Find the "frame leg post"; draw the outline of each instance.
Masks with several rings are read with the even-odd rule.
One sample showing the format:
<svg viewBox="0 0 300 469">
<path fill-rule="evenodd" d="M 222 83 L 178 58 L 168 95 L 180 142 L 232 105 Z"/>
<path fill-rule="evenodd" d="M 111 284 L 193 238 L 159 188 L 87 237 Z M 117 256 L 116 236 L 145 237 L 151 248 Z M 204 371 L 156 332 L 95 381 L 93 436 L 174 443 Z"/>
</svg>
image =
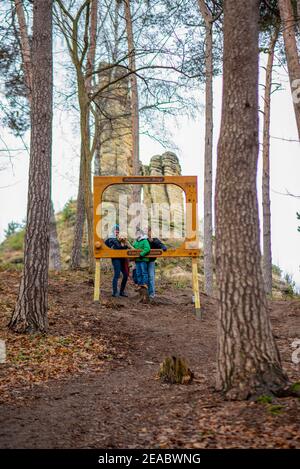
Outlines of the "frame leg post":
<svg viewBox="0 0 300 469">
<path fill-rule="evenodd" d="M 200 298 L 199 291 L 198 270 L 197 261 L 199 260 L 196 258 L 192 258 L 192 270 L 193 290 L 195 303 L 195 307 L 196 317 L 200 318 L 201 319 Z"/>
<path fill-rule="evenodd" d="M 96 259 L 95 268 L 94 288 L 94 300 L 95 302 L 100 300 L 100 259 Z"/>
</svg>

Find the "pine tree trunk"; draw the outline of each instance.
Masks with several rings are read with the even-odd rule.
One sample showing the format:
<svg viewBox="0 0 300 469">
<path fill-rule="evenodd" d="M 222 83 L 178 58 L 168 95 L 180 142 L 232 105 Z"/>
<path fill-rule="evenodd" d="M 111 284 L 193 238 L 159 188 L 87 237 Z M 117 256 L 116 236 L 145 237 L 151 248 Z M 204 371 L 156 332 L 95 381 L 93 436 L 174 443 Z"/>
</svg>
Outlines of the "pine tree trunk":
<svg viewBox="0 0 300 469">
<path fill-rule="evenodd" d="M 271 295 L 272 291 L 272 260 L 271 237 L 271 213 L 270 190 L 270 123 L 271 103 L 272 81 L 272 76 L 275 46 L 278 36 L 278 30 L 276 30 L 271 38 L 268 57 L 268 61 L 266 71 L 266 78 L 264 98 L 264 109 L 263 132 L 263 173 L 262 182 L 263 226 L 263 270 L 266 293 Z"/>
<path fill-rule="evenodd" d="M 27 28 L 22 0 L 14 0 L 19 27 L 19 29 L 21 48 L 22 60 L 24 75 L 25 82 L 27 90 L 27 97 L 31 107 L 32 80 L 32 73 L 31 58 L 30 45 Z"/>
<path fill-rule="evenodd" d="M 49 238 L 50 242 L 49 253 L 49 270 L 60 271 L 61 271 L 61 264 L 60 247 L 58 239 L 57 229 L 54 209 L 52 201 L 51 200 L 50 213 L 50 221 Z"/>
<path fill-rule="evenodd" d="M 291 2 L 291 0 L 278 0 L 278 5 L 280 10 L 280 14 L 283 27 L 283 33 L 287 63 L 289 76 L 290 84 L 294 107 L 299 139 L 300 140 L 300 65 L 295 32 L 296 30 L 296 24 Z"/>
<path fill-rule="evenodd" d="M 47 310 L 48 304 L 49 231 L 50 211 L 51 152 L 52 138 L 52 91 L 53 87 L 52 78 L 52 0 L 35 0 L 33 7 L 33 27 L 32 62 L 39 65 L 33 68 L 32 73 L 31 141 L 30 150 L 29 181 L 26 231 L 24 253 L 24 268 L 16 305 L 9 326 L 13 330 L 19 332 L 46 332 L 48 328 Z"/>
<path fill-rule="evenodd" d="M 212 188 L 213 184 L 212 175 L 212 155 L 213 133 L 213 78 L 212 39 L 212 23 L 206 24 L 206 98 L 205 111 L 206 115 L 205 134 L 205 161 L 204 194 L 204 264 L 205 286 L 205 292 L 209 295 L 213 295 L 213 245 L 212 238 L 213 234 L 212 223 Z"/>
<path fill-rule="evenodd" d="M 129 68 L 132 72 L 130 76 L 131 92 L 131 115 L 132 123 L 133 153 L 132 157 L 133 169 L 133 175 L 140 175 L 139 150 L 139 106 L 138 89 L 137 78 L 135 72 L 136 68 L 135 51 L 134 38 L 133 34 L 132 19 L 130 4 L 130 0 L 125 0 L 125 12 L 126 26 L 129 61 Z M 140 187 L 137 185 L 133 185 L 133 202 L 140 202 Z"/>
<path fill-rule="evenodd" d="M 31 53 L 30 42 L 28 34 L 28 29 L 25 17 L 23 2 L 20 0 L 14 0 L 18 22 L 21 48 L 22 62 L 25 82 L 26 86 L 26 94 L 30 108 L 32 104 L 32 70 Z M 61 270 L 60 252 L 60 248 L 57 236 L 57 231 L 56 222 L 53 209 L 53 203 L 51 202 L 50 231 L 50 253 L 49 262 L 50 270 Z"/>
<path fill-rule="evenodd" d="M 81 145 L 80 173 L 79 176 L 78 193 L 77 198 L 76 219 L 74 229 L 74 235 L 72 249 L 70 264 L 70 268 L 74 270 L 79 269 L 81 264 L 82 252 L 82 244 L 84 227 L 85 217 L 84 189 L 83 180 L 83 150 Z"/>
<path fill-rule="evenodd" d="M 224 49 L 222 118 L 218 152 L 216 191 L 216 264 L 219 295 L 218 349 L 217 356 L 217 389 L 223 391 L 230 399 L 245 399 L 261 393 L 279 393 L 287 384 L 287 379 L 282 370 L 279 353 L 272 334 L 261 268 L 258 209 L 256 182 L 258 151 L 258 46 L 259 0 L 227 0 L 224 4 Z"/>
<path fill-rule="evenodd" d="M 204 0 L 198 0 L 199 8 L 204 19 L 205 23 L 205 35 L 206 39 L 205 48 L 205 81 L 206 85 L 205 108 L 205 147 L 204 170 L 204 258 L 204 269 L 205 291 L 207 295 L 213 295 L 213 246 L 212 237 L 213 233 L 212 220 L 212 189 L 213 185 L 212 172 L 212 156 L 213 134 L 213 39 L 212 34 L 213 22 L 213 18 Z"/>
</svg>

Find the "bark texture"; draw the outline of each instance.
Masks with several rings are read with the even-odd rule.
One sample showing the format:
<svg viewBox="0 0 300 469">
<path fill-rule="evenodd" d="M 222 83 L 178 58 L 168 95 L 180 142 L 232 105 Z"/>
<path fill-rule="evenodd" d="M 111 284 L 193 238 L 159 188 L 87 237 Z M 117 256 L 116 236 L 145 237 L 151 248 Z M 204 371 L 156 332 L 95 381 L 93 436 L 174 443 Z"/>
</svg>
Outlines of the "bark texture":
<svg viewBox="0 0 300 469">
<path fill-rule="evenodd" d="M 292 0 L 278 0 L 278 4 L 282 23 L 286 57 L 288 69 L 291 91 L 293 99 L 294 110 L 296 119 L 299 141 L 300 139 L 300 66 L 295 31 L 296 33 L 296 23 L 291 1 Z"/>
<path fill-rule="evenodd" d="M 263 271 L 266 293 L 271 295 L 272 291 L 272 260 L 271 237 L 271 212 L 270 189 L 270 124 L 271 104 L 272 82 L 272 76 L 275 46 L 278 36 L 278 29 L 276 29 L 271 38 L 270 42 L 266 72 L 264 100 L 263 138 L 263 175 L 262 179 L 263 215 Z"/>
<path fill-rule="evenodd" d="M 77 200 L 76 215 L 76 219 L 74 229 L 74 234 L 72 248 L 70 263 L 70 268 L 74 270 L 79 269 L 81 264 L 82 252 L 82 244 L 84 227 L 85 217 L 84 189 L 83 180 L 83 158 L 81 154 L 80 170 L 79 179 Z"/>
<path fill-rule="evenodd" d="M 101 149 L 100 136 L 98 135 L 96 136 L 97 140 L 95 148 L 94 163 L 94 175 L 96 176 L 100 176 L 101 174 Z"/>
<path fill-rule="evenodd" d="M 94 68 L 96 49 L 98 1 L 99 0 L 91 0 L 89 39 L 89 46 L 87 56 L 87 60 L 85 84 L 85 89 L 80 98 L 81 118 L 81 131 L 83 146 L 83 154 L 84 158 L 83 163 L 83 173 L 84 195 L 85 206 L 87 223 L 88 237 L 89 267 L 91 272 L 94 268 L 93 225 L 93 207 L 92 192 L 91 173 L 93 153 L 91 147 L 90 114 L 91 104 L 89 100 L 89 96 L 92 90 L 92 73 Z"/>
<path fill-rule="evenodd" d="M 27 97 L 31 107 L 32 80 L 32 75 L 31 56 L 30 45 L 27 28 L 22 0 L 14 0 L 15 6 L 18 22 L 21 47 L 21 51 L 23 67 L 25 82 L 27 90 Z"/>
<path fill-rule="evenodd" d="M 40 66 L 33 67 L 32 82 L 31 134 L 27 220 L 24 253 L 24 268 L 16 305 L 9 326 L 17 332 L 32 332 L 37 331 L 46 332 L 48 327 L 47 311 L 48 303 L 49 232 L 50 212 L 51 149 L 52 138 L 52 0 L 35 0 L 33 7 L 33 28 L 32 61 Z"/>
<path fill-rule="evenodd" d="M 27 92 L 27 97 L 30 109 L 32 105 L 32 73 L 31 50 L 30 42 L 28 34 L 28 29 L 25 17 L 24 8 L 22 0 L 14 0 L 17 17 L 18 21 L 21 49 L 22 60 L 24 76 Z M 56 223 L 53 209 L 53 205 L 51 201 L 51 211 L 50 234 L 50 269 L 61 270 L 60 255 L 60 246 L 58 240 Z"/>
<path fill-rule="evenodd" d="M 98 4 L 98 0 L 91 0 L 90 18 L 89 39 L 89 47 L 87 56 L 86 73 L 86 78 L 85 85 L 88 93 L 90 93 L 92 89 L 92 73 L 94 69 L 96 49 L 97 27 Z"/>
<path fill-rule="evenodd" d="M 82 168 L 82 173 L 83 189 L 85 209 L 87 224 L 88 246 L 89 270 L 93 272 L 94 266 L 93 227 L 93 205 L 92 194 L 91 171 L 92 155 L 90 146 L 88 118 L 89 110 L 89 104 L 86 98 L 86 92 L 79 92 L 80 119 L 82 146 L 83 155 Z"/>
<path fill-rule="evenodd" d="M 61 270 L 61 260 L 59 243 L 58 238 L 56 222 L 54 209 L 52 201 L 51 200 L 51 205 L 50 210 L 51 208 L 50 217 L 50 222 L 49 237 L 50 241 L 49 254 L 49 268 L 50 270 L 59 271 Z"/>
<path fill-rule="evenodd" d="M 261 393 L 272 393 L 279 394 L 287 384 L 287 379 L 282 370 L 279 353 L 272 334 L 261 268 L 261 257 L 259 239 L 259 226 L 256 182 L 258 151 L 258 35 L 259 0 L 227 0 L 224 4 L 224 46 L 223 97 L 221 130 L 218 148 L 217 179 L 216 184 L 216 262 L 219 295 L 218 345 L 217 360 L 217 389 L 223 391 L 229 399 L 245 399 Z"/>
<path fill-rule="evenodd" d="M 172 384 L 187 384 L 191 383 L 194 377 L 194 373 L 190 369 L 185 359 L 180 357 L 170 356 L 172 357 L 166 357 L 160 365 L 160 367 L 158 375 L 160 379 L 164 382 Z"/>
<path fill-rule="evenodd" d="M 213 187 L 212 168 L 213 122 L 213 39 L 212 35 L 213 21 L 213 17 L 204 0 L 198 0 L 199 8 L 202 16 L 205 22 L 205 81 L 206 85 L 205 106 L 205 144 L 204 167 L 204 250 L 204 266 L 205 288 L 206 295 L 213 295 L 213 244 L 212 239 L 213 231 L 212 208 L 212 191 Z"/>
</svg>

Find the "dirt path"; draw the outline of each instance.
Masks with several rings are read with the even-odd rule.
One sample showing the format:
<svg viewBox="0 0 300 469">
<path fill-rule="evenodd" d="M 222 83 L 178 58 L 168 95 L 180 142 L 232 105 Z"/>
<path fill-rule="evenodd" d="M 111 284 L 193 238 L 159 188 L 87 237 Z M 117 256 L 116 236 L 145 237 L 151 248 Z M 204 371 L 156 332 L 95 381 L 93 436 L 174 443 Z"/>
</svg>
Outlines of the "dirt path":
<svg viewBox="0 0 300 469">
<path fill-rule="evenodd" d="M 216 345 L 216 308 L 214 302 L 206 297 L 201 298 L 206 313 L 201 321 L 195 318 L 191 301 L 191 291 L 182 290 L 166 293 L 161 302 L 167 304 L 141 305 L 134 299 L 121 299 L 107 308 L 91 303 L 91 286 L 82 283 L 78 299 L 78 288 L 68 289 L 68 304 L 76 300 L 81 311 L 93 318 L 91 325 L 94 334 L 101 334 L 115 341 L 125 351 L 120 357 L 109 360 L 102 372 L 50 382 L 45 386 L 36 386 L 28 395 L 29 399 L 23 405 L 5 404 L 0 409 L 0 448 L 69 448 L 200 447 L 252 447 L 300 447 L 300 402 L 295 399 L 280 400 L 283 410 L 275 415 L 265 405 L 254 403 L 225 403 L 213 389 Z M 167 354 L 185 356 L 197 380 L 189 386 L 168 385 L 154 379 L 160 363 Z M 281 332 L 278 340 L 291 373 L 297 375 L 297 370 L 290 365 L 287 347 L 288 339 L 287 322 L 288 317 L 299 319 L 300 305 L 296 304 L 294 310 L 285 306 L 284 302 L 278 302 L 274 307 L 273 313 L 276 330 Z"/>
</svg>

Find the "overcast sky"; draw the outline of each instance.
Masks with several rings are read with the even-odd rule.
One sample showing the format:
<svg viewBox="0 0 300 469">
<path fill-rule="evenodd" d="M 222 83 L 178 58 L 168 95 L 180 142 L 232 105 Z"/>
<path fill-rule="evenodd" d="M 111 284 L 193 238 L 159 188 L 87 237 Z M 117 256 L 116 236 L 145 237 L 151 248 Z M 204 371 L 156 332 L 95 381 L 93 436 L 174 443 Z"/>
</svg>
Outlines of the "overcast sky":
<svg viewBox="0 0 300 469">
<path fill-rule="evenodd" d="M 271 135 L 276 138 L 271 138 L 271 189 L 272 211 L 272 241 L 273 263 L 279 265 L 283 271 L 292 274 L 300 287 L 300 234 L 297 229 L 296 211 L 300 211 L 300 200 L 279 194 L 287 191 L 300 196 L 300 149 L 298 143 L 284 141 L 279 139 L 297 139 L 297 132 L 286 72 L 281 69 L 279 78 L 286 89 L 272 94 L 272 114 Z M 69 199 L 76 197 L 79 165 L 79 136 L 74 130 L 74 116 L 70 119 L 66 112 L 56 112 L 54 124 L 53 161 L 53 199 L 56 211 L 60 211 Z M 0 151 L 0 169 L 5 165 L 5 170 L 0 170 L 0 241 L 4 236 L 4 230 L 10 221 L 22 222 L 26 214 L 27 183 L 28 173 L 28 153 L 22 152 L 12 152 L 13 157 L 10 162 Z M 203 217 L 202 195 L 203 189 L 204 120 L 203 112 L 195 122 L 181 117 L 178 126 L 173 120 L 168 121 L 173 135 L 174 146 L 178 147 L 178 154 L 184 175 L 197 175 L 199 182 L 199 216 Z M 145 164 L 155 154 L 167 151 L 160 144 L 147 137 L 141 136 L 141 159 Z M 214 87 L 215 109 L 215 139 L 214 158 L 216 164 L 216 147 L 219 131 L 222 83 L 221 78 L 216 78 Z M 22 147 L 22 142 L 18 142 L 1 129 L 1 149 L 4 140 L 8 147 L 14 149 Z M 259 164 L 258 179 L 259 199 L 261 192 L 261 164 Z"/>
</svg>

